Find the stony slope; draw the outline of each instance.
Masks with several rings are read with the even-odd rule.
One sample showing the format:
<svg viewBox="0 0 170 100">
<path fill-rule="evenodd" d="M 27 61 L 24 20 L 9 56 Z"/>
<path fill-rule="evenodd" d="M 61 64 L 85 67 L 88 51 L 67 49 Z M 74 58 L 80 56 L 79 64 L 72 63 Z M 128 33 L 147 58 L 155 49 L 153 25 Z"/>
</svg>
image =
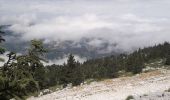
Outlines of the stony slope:
<svg viewBox="0 0 170 100">
<path fill-rule="evenodd" d="M 46 95 L 39 97 L 34 97 L 27 99 L 30 100 L 124 100 L 128 97 L 126 96 L 133 95 L 136 99 L 145 100 L 149 100 L 150 97 L 149 96 L 150 94 L 154 99 L 152 100 L 170 100 L 170 93 L 169 95 L 168 91 L 162 99 L 158 99 L 157 96 L 159 96 L 158 93 L 165 93 L 162 91 L 169 89 L 170 87 L 170 70 L 159 69 L 159 70 L 154 71 L 146 73 L 143 73 L 135 76 L 129 77 L 123 77 L 115 79 L 110 79 L 99 82 L 92 82 L 91 84 L 87 85 L 80 86 L 71 88 L 72 89 L 66 89 L 60 90 L 56 92 Z M 146 98 L 142 95 L 146 94 L 145 95 L 147 94 L 148 98 Z"/>
</svg>

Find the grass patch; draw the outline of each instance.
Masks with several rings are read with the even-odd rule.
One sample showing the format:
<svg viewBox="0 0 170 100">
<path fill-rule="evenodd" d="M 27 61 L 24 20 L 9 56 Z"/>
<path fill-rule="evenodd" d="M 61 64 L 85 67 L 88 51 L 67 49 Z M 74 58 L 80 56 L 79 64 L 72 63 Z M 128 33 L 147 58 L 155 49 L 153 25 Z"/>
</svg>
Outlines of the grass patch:
<svg viewBox="0 0 170 100">
<path fill-rule="evenodd" d="M 126 100 L 133 100 L 135 98 L 131 95 L 127 97 Z"/>
<path fill-rule="evenodd" d="M 149 96 L 146 94 L 142 95 L 145 96 Z"/>
<path fill-rule="evenodd" d="M 166 89 L 165 92 L 170 92 L 170 87 L 167 91 Z"/>
<path fill-rule="evenodd" d="M 39 93 L 40 92 L 32 92 L 34 93 L 30 93 L 23 97 L 24 100 L 25 100 L 30 97 L 32 96 L 37 97 L 38 97 Z M 15 98 L 16 100 L 20 100 L 21 99 Z"/>
<path fill-rule="evenodd" d="M 54 92 L 58 90 L 63 89 L 63 85 L 57 85 L 49 87 L 49 91 L 50 90 Z"/>
<path fill-rule="evenodd" d="M 91 83 L 95 81 L 98 81 L 94 79 L 88 79 L 84 82 L 89 85 Z"/>
<path fill-rule="evenodd" d="M 129 76 L 130 77 L 135 75 L 131 72 L 127 72 L 124 70 L 118 72 L 118 77 L 128 77 Z"/>
</svg>

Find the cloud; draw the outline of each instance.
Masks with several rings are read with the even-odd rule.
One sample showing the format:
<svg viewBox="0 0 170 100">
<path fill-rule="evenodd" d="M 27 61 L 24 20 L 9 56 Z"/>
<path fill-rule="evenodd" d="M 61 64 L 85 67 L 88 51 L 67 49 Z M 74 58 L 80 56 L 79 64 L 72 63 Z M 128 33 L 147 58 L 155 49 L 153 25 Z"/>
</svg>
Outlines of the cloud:
<svg viewBox="0 0 170 100">
<path fill-rule="evenodd" d="M 32 37 L 43 39 L 58 40 L 64 41 L 67 40 L 78 40 L 82 38 L 82 37 L 86 37 L 86 36 L 88 33 L 88 31 L 95 29 L 107 27 L 111 27 L 110 23 L 105 22 L 98 19 L 97 18 L 96 16 L 90 15 L 84 15 L 86 16 L 81 16 L 72 18 L 64 17 L 58 17 L 51 20 L 45 21 L 39 24 L 31 25 L 32 26 L 15 25 L 11 27 L 11 30 L 13 30 L 18 33 L 24 33 L 23 37 L 21 38 L 28 40 L 32 39 Z"/>
<path fill-rule="evenodd" d="M 27 1 L 23 0 L 0 0 L 0 24 L 9 24 L 12 26 L 8 29 L 14 32 L 12 33 L 19 37 L 21 41 L 28 41 L 34 38 L 43 39 L 47 43 L 55 41 L 59 42 L 70 41 L 74 41 L 77 45 L 82 39 L 86 38 L 90 40 L 87 41 L 87 45 L 92 46 L 101 53 L 107 53 L 116 50 L 131 51 L 137 48 L 152 45 L 166 41 L 170 41 L 169 37 L 170 27 L 169 29 L 170 24 L 169 20 L 170 16 L 169 12 L 170 6 L 169 7 L 170 1 L 168 0 L 112 0 L 105 1 L 101 0 L 54 0 L 31 0 Z M 107 48 L 102 46 L 107 43 Z"/>
<path fill-rule="evenodd" d="M 68 55 L 64 55 L 63 57 L 57 59 L 49 60 L 47 64 L 47 62 L 43 62 L 43 61 L 41 62 L 45 65 L 50 65 L 54 64 L 61 65 L 65 63 L 67 63 Z M 9 54 L 9 52 L 7 52 L 5 53 L 1 55 L 0 54 L 0 58 L 1 58 L 5 61 L 1 62 L 0 63 L 0 67 L 4 65 L 7 61 L 8 59 L 7 54 Z M 85 62 L 87 59 L 88 58 L 77 56 L 79 55 L 74 55 L 75 60 L 80 62 L 81 63 Z M 21 54 L 16 54 L 19 55 Z"/>
<path fill-rule="evenodd" d="M 2 66 L 6 63 L 8 59 L 7 54 L 10 52 L 7 52 L 2 55 L 0 55 L 0 59 L 1 58 L 5 61 L 1 62 L 0 60 L 0 66 Z"/>
<path fill-rule="evenodd" d="M 50 65 L 54 64 L 61 65 L 65 63 L 67 63 L 68 55 L 66 55 L 62 57 L 57 59 L 51 60 L 47 63 L 43 62 L 45 65 Z M 85 62 L 87 59 L 88 58 L 77 56 L 79 55 L 74 55 L 75 60 L 80 62 L 81 63 Z"/>
<path fill-rule="evenodd" d="M 5 53 L 0 55 L 0 59 L 1 57 L 4 61 L 1 62 L 0 60 L 0 67 L 4 65 L 8 60 L 9 58 L 8 59 L 8 54 L 11 52 L 7 51 Z M 21 55 L 21 53 L 16 53 L 17 56 Z M 16 61 L 15 60 L 15 62 L 16 62 Z"/>
</svg>

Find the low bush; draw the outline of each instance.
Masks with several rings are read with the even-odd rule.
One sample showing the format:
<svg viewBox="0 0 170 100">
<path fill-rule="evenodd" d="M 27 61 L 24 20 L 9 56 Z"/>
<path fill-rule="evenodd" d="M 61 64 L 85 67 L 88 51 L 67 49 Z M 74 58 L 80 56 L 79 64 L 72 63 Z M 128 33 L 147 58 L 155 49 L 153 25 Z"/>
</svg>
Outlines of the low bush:
<svg viewBox="0 0 170 100">
<path fill-rule="evenodd" d="M 127 97 L 126 100 L 133 100 L 135 98 L 131 95 Z"/>
</svg>

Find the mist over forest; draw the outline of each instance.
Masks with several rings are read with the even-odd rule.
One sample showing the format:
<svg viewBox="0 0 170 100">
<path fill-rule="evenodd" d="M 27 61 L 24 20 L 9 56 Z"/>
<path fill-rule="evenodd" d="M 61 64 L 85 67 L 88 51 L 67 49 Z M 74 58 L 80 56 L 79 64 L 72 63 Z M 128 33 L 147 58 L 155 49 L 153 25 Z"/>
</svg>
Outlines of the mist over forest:
<svg viewBox="0 0 170 100">
<path fill-rule="evenodd" d="M 169 11 L 170 7 L 170 0 L 0 0 L 0 99 L 5 100 L 15 99 L 18 100 L 29 99 L 29 97 L 34 96 L 32 100 L 39 98 L 43 95 L 49 94 L 53 92 L 58 95 L 58 91 L 62 92 L 76 88 L 89 86 L 87 90 L 92 89 L 101 82 L 106 82 L 124 78 L 128 80 L 138 77 L 142 82 L 145 78 L 150 78 L 149 75 L 159 78 L 154 80 L 153 84 L 158 84 L 158 79 L 164 75 L 165 80 L 162 79 L 159 87 L 169 87 L 169 84 L 163 84 L 166 80 L 170 82 L 169 76 L 170 56 L 170 15 Z M 104 93 L 100 95 L 104 97 L 106 91 L 114 91 L 107 89 L 100 92 Z M 142 100 L 140 99 L 135 99 L 130 94 L 129 98 L 136 100 Z M 154 91 L 159 92 L 157 88 L 155 86 Z M 117 91 L 119 92 L 130 93 L 126 91 Z M 113 88 L 113 83 L 109 83 L 111 87 Z M 166 94 L 170 89 L 168 90 L 164 90 Z M 94 93 L 99 91 L 94 89 Z M 165 94 L 161 96 L 167 98 Z M 131 92 L 135 94 L 136 90 Z M 108 83 L 103 86 L 107 87 Z M 142 81 L 140 77 L 144 77 Z M 139 94 L 143 96 L 147 94 Z M 143 75 L 147 75 L 148 77 L 142 76 Z M 92 93 L 91 96 L 96 95 Z"/>
</svg>

